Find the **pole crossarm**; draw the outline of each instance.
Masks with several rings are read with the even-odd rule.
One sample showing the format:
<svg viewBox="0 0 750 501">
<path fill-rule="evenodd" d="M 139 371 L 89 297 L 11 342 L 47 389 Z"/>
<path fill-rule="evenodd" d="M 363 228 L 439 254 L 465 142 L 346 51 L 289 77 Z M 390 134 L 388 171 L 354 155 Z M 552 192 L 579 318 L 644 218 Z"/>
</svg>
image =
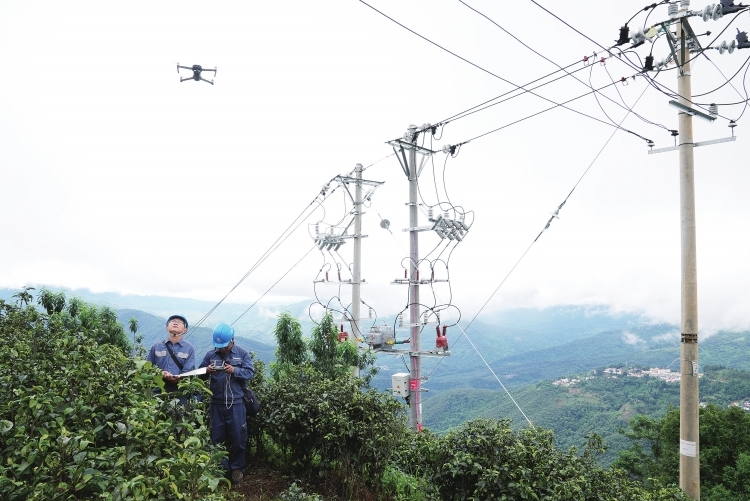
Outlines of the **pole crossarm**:
<svg viewBox="0 0 750 501">
<path fill-rule="evenodd" d="M 419 167 L 416 171 L 416 176 L 418 177 L 422 170 L 428 157 L 439 152 L 399 139 L 398 140 L 388 141 L 387 144 L 391 145 L 398 160 L 406 176 L 410 177 L 409 163 L 406 156 L 406 151 L 413 151 L 421 156 Z"/>
<path fill-rule="evenodd" d="M 735 136 L 711 140 L 691 143 L 693 147 L 705 146 L 709 145 L 722 143 L 727 142 L 735 141 L 737 137 Z M 682 144 L 676 146 L 657 149 L 649 150 L 647 154 L 654 154 L 666 152 L 679 150 Z"/>
</svg>

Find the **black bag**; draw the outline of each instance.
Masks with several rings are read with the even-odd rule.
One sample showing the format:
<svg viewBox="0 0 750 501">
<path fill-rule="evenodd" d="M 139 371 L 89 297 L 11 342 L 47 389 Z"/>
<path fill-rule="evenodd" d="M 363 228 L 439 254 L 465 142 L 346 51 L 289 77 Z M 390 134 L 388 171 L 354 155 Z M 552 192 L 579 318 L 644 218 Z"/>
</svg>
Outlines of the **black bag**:
<svg viewBox="0 0 750 501">
<path fill-rule="evenodd" d="M 254 392 L 246 384 L 243 390 L 244 390 L 243 401 L 245 405 L 246 410 L 246 414 L 249 418 L 257 415 L 261 408 L 261 406 Z"/>
</svg>

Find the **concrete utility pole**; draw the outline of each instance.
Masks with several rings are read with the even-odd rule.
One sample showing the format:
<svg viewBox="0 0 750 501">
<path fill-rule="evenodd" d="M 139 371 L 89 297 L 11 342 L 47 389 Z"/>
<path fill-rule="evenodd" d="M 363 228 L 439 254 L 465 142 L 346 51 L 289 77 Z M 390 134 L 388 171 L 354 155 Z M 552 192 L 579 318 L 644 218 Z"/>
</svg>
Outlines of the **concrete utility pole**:
<svg viewBox="0 0 750 501">
<path fill-rule="evenodd" d="M 681 243 L 681 353 L 680 418 L 680 443 L 679 486 L 691 499 L 700 500 L 699 421 L 698 331 L 696 240 L 693 141 L 692 115 L 681 110 L 679 114 L 679 132 Z M 679 49 L 678 93 L 679 103 L 687 107 L 693 105 L 687 100 L 692 100 L 690 64 L 690 56 L 686 39 L 690 31 L 686 17 L 682 17 L 678 25 Z"/>
<path fill-rule="evenodd" d="M 408 131 L 412 134 L 410 140 L 414 146 L 409 151 L 408 179 L 409 183 L 409 208 L 410 246 L 409 303 L 411 331 L 410 336 L 410 423 L 413 429 L 420 431 L 422 427 L 421 372 L 420 341 L 419 337 L 420 333 L 419 275 L 418 266 L 419 259 L 418 234 L 418 170 L 416 156 L 417 129 L 416 125 L 410 125 Z"/>
<path fill-rule="evenodd" d="M 358 339 L 362 338 L 360 317 L 361 307 L 361 274 L 362 230 L 362 209 L 363 205 L 362 194 L 362 178 L 363 166 L 359 162 L 355 167 L 355 180 L 354 212 L 353 259 L 352 282 L 352 318 L 350 324 L 353 338 L 352 341 L 356 344 Z M 358 372 L 357 368 L 354 372 Z"/>
</svg>

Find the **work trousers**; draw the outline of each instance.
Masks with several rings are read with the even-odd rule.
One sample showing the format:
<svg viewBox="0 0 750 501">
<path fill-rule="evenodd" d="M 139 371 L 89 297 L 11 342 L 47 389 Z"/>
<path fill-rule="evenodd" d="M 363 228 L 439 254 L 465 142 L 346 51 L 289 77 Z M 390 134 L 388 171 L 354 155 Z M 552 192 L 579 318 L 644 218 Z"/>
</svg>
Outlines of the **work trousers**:
<svg viewBox="0 0 750 501">
<path fill-rule="evenodd" d="M 222 466 L 229 471 L 238 470 L 245 471 L 245 454 L 248 438 L 245 406 L 243 401 L 233 403 L 228 409 L 224 402 L 211 402 L 210 408 L 211 428 L 211 439 L 214 446 L 224 442 L 229 452 L 229 456 L 222 462 Z"/>
</svg>

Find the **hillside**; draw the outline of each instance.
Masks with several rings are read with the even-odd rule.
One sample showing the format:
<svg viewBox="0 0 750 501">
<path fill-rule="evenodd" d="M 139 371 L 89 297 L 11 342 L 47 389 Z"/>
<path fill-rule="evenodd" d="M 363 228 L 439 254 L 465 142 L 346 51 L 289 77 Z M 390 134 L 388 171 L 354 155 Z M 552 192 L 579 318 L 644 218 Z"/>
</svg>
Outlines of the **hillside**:
<svg viewBox="0 0 750 501">
<path fill-rule="evenodd" d="M 626 449 L 631 443 L 618 432 L 634 414 L 643 414 L 655 417 L 662 417 L 670 406 L 679 407 L 679 383 L 669 383 L 653 377 L 606 377 L 602 375 L 584 379 L 570 387 L 554 385 L 550 380 L 514 389 L 510 393 L 534 425 L 552 429 L 559 447 L 584 446 L 588 433 L 597 432 L 611 448 L 603 458 L 606 463 L 614 459 L 617 451 Z M 526 420 L 503 390 L 471 389 L 452 389 L 426 400 L 424 404 L 425 425 L 436 432 L 444 432 L 468 420 L 483 417 L 500 417 L 511 418 L 516 426 L 528 426 Z M 725 407 L 732 402 L 750 399 L 750 371 L 708 365 L 700 382 L 701 401 Z"/>
</svg>

